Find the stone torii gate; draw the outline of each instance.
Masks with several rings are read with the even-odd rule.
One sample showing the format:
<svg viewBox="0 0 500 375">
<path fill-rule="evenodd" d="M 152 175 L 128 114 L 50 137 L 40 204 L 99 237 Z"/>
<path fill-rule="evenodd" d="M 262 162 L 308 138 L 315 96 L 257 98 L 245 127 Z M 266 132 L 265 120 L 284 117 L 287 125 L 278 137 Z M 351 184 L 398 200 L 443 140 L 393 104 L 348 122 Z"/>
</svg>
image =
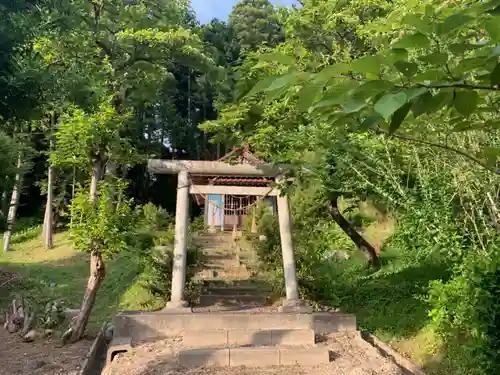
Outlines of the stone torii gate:
<svg viewBox="0 0 500 375">
<path fill-rule="evenodd" d="M 151 159 L 148 163 L 149 171 L 156 174 L 178 174 L 175 227 L 175 241 L 173 265 L 171 297 L 165 308 L 166 311 L 191 311 L 185 298 L 185 292 L 187 257 L 187 244 L 189 213 L 189 195 L 198 193 L 205 194 L 232 194 L 266 196 L 276 196 L 280 233 L 286 291 L 286 298 L 280 310 L 282 312 L 311 312 L 310 308 L 299 296 L 292 236 L 292 222 L 287 195 L 280 195 L 276 189 L 271 190 L 267 187 L 239 186 L 192 185 L 191 177 L 200 176 L 234 176 L 263 177 L 274 178 L 278 183 L 285 168 L 264 164 L 231 164 L 219 161 L 167 160 Z"/>
</svg>

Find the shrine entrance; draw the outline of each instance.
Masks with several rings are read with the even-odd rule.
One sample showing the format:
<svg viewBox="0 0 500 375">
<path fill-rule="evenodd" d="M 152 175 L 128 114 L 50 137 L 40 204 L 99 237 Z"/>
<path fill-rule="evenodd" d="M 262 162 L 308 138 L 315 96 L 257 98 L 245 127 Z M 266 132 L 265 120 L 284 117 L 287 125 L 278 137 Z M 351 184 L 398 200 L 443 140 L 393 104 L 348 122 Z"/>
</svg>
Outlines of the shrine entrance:
<svg viewBox="0 0 500 375">
<path fill-rule="evenodd" d="M 217 161 L 171 160 L 148 160 L 149 172 L 161 174 L 178 174 L 177 203 L 176 207 L 175 240 L 172 279 L 171 298 L 165 309 L 190 310 L 184 298 L 186 277 L 187 242 L 189 219 L 189 196 L 192 194 L 197 203 L 205 205 L 205 225 L 211 229 L 233 229 L 235 225 L 241 228 L 244 218 L 250 214 L 250 209 L 263 200 L 267 200 L 272 210 L 278 214 L 285 281 L 286 299 L 283 304 L 282 311 L 310 311 L 300 299 L 299 295 L 293 246 L 291 218 L 287 196 L 280 194 L 277 188 L 285 168 L 267 164 L 251 155 L 247 148 L 235 148 L 232 152 Z"/>
</svg>

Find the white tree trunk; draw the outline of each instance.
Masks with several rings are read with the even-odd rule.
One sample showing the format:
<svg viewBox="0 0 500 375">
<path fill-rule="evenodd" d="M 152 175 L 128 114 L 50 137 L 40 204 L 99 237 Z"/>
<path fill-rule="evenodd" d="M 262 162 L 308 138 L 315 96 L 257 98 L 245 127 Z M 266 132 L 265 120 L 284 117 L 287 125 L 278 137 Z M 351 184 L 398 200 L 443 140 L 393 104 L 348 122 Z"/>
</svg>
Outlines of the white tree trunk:
<svg viewBox="0 0 500 375">
<path fill-rule="evenodd" d="M 55 172 L 52 164 L 50 164 L 48 170 L 47 196 L 45 215 L 44 220 L 43 230 L 43 234 L 45 249 L 51 249 L 53 246 L 53 192 L 54 176 Z"/>
<path fill-rule="evenodd" d="M 96 202 L 98 194 L 98 190 L 99 182 L 102 180 L 103 176 L 104 164 L 100 161 L 96 161 L 98 162 L 95 162 L 92 168 L 92 174 L 90 190 L 90 199 L 92 202 Z"/>
<path fill-rule="evenodd" d="M 7 219 L 7 225 L 6 229 L 4 233 L 3 244 L 3 251 L 5 252 L 9 251 L 10 241 L 12 230 L 12 228 L 15 223 L 18 205 L 21 191 L 22 177 L 21 171 L 22 163 L 22 156 L 19 152 L 17 163 L 17 171 L 15 177 Z"/>
</svg>

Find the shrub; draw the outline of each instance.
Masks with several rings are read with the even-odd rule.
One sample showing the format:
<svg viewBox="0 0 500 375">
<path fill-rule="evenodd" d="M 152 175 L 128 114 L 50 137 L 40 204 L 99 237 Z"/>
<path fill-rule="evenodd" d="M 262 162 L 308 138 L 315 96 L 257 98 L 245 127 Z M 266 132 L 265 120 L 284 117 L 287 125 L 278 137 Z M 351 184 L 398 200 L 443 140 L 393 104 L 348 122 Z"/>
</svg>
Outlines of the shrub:
<svg viewBox="0 0 500 375">
<path fill-rule="evenodd" d="M 172 278 L 173 262 L 173 245 L 168 246 L 156 246 L 143 258 L 144 266 L 144 270 L 141 276 L 141 285 L 148 290 L 152 295 L 156 297 L 168 299 L 170 295 Z M 186 287 L 188 291 L 192 289 L 193 283 L 192 279 L 203 263 L 202 253 L 198 247 L 190 246 L 187 253 L 187 264 Z"/>
</svg>

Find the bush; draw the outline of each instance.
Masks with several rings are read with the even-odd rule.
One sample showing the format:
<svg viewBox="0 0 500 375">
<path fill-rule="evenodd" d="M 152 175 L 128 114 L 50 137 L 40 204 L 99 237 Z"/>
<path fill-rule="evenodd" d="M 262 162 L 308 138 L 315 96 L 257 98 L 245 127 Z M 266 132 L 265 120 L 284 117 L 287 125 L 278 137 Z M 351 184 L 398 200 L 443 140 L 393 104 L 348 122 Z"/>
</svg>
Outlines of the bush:
<svg viewBox="0 0 500 375">
<path fill-rule="evenodd" d="M 173 245 L 168 246 L 156 246 L 143 258 L 144 266 L 144 270 L 141 276 L 141 283 L 143 287 L 149 291 L 152 295 L 156 297 L 168 299 L 171 292 L 171 288 L 173 264 Z M 189 291 L 192 290 L 193 284 L 192 278 L 203 264 L 203 259 L 201 250 L 193 246 L 189 246 L 187 254 L 187 264 L 186 287 L 189 296 Z"/>
</svg>

